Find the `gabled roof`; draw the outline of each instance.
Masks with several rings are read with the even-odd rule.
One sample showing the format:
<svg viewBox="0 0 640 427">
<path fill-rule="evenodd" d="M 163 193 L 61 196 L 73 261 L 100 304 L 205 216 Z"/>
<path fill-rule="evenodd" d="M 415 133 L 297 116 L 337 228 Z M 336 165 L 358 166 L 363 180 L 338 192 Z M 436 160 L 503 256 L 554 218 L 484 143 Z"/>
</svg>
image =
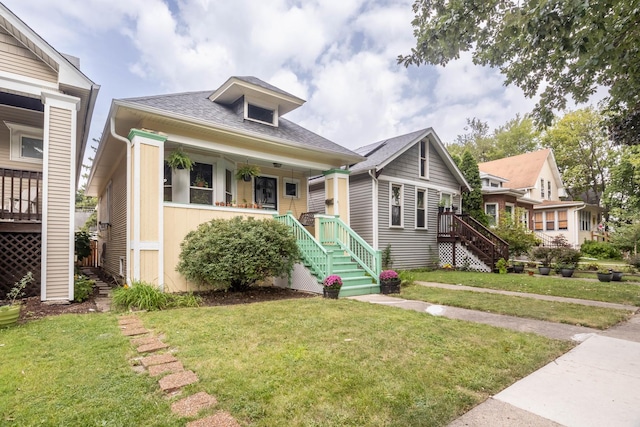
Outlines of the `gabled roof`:
<svg viewBox="0 0 640 427">
<path fill-rule="evenodd" d="M 212 90 L 197 92 L 190 92 L 116 100 L 114 104 L 135 109 L 140 109 L 157 114 L 205 124 L 213 128 L 219 128 L 232 129 L 240 133 L 246 133 L 250 135 L 258 135 L 264 138 L 281 140 L 297 146 L 302 145 L 311 149 L 332 152 L 351 157 L 355 161 L 363 159 L 355 153 L 284 118 L 279 118 L 279 125 L 276 127 L 245 120 L 242 112 L 232 106 L 211 101 L 209 97 Z"/>
<path fill-rule="evenodd" d="M 420 141 L 426 138 L 430 141 L 442 159 L 448 169 L 454 176 L 460 185 L 464 186 L 469 189 L 470 187 L 437 135 L 431 127 L 388 139 L 382 140 L 355 150 L 359 154 L 368 158 L 364 161 L 350 167 L 353 175 L 371 170 L 379 171 Z"/>
<path fill-rule="evenodd" d="M 503 184 L 504 187 L 522 189 L 534 188 L 537 184 L 537 180 L 545 163 L 549 161 L 555 179 L 559 188 L 563 186 L 556 162 L 551 149 L 543 149 L 537 151 L 478 164 L 480 172 L 498 176 L 509 180 Z"/>
</svg>

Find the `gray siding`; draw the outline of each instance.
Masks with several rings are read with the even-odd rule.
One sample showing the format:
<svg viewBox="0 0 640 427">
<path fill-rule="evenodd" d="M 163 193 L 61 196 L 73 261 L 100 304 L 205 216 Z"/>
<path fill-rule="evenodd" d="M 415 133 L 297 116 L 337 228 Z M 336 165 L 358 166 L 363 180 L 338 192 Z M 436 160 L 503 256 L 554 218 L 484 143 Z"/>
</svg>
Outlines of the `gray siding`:
<svg viewBox="0 0 640 427">
<path fill-rule="evenodd" d="M 324 181 L 313 184 L 309 186 L 309 197 L 308 206 L 309 212 L 325 213 L 325 188 Z"/>
<path fill-rule="evenodd" d="M 436 264 L 438 259 L 437 230 L 437 219 L 438 203 L 440 196 L 439 191 L 431 188 L 426 188 L 427 185 L 444 187 L 459 190 L 459 185 L 454 176 L 446 167 L 445 163 L 430 143 L 429 150 L 429 180 L 421 180 L 418 176 L 418 143 L 410 148 L 384 168 L 383 175 L 415 182 L 416 184 L 403 183 L 403 212 L 404 228 L 391 228 L 389 224 L 390 186 L 389 181 L 379 181 L 378 204 L 379 219 L 378 223 L 379 249 L 383 249 L 390 243 L 394 269 L 418 268 Z M 415 229 L 416 213 L 416 187 L 427 190 L 427 229 Z M 459 206 L 459 197 L 455 197 L 455 201 Z M 424 182 L 424 186 L 419 185 Z"/>
<path fill-rule="evenodd" d="M 354 176 L 350 176 L 349 180 L 350 218 L 350 227 L 368 243 L 373 246 L 373 229 L 372 200 L 372 180 L 370 176 L 366 174 L 362 174 Z"/>
</svg>

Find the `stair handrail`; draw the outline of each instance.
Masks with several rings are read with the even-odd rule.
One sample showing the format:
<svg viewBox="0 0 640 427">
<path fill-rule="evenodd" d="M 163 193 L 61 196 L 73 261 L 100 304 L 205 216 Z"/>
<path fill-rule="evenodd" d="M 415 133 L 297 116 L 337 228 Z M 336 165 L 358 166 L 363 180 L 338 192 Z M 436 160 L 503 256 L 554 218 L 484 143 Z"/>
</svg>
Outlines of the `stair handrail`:
<svg viewBox="0 0 640 427">
<path fill-rule="evenodd" d="M 379 285 L 379 277 L 381 270 L 381 251 L 375 249 L 371 246 L 336 215 L 315 215 L 319 220 L 319 228 L 320 243 L 323 245 L 336 245 L 343 250 L 371 276 L 375 283 Z"/>
<path fill-rule="evenodd" d="M 310 269 L 313 275 L 321 282 L 324 278 L 330 274 L 333 268 L 332 263 L 332 256 L 293 215 L 290 211 L 283 215 L 274 214 L 273 219 L 286 225 L 291 228 L 297 242 L 303 260 L 308 263 Z"/>
<path fill-rule="evenodd" d="M 453 216 L 453 226 L 456 236 L 461 239 L 472 245 L 476 251 L 483 255 L 483 257 L 491 263 L 490 267 L 493 269 L 495 265 L 496 244 L 492 240 L 485 236 L 458 216 Z M 462 231 L 466 231 L 474 237 L 481 243 L 485 245 L 473 243 L 472 239 L 467 239 Z M 482 249 L 482 246 L 484 246 L 489 249 Z M 477 252 L 476 255 L 480 255 Z"/>
<path fill-rule="evenodd" d="M 500 256 L 506 260 L 510 259 L 509 258 L 509 244 L 504 240 L 497 235 L 488 228 L 474 218 L 465 214 L 463 222 L 467 222 L 471 227 L 479 233 L 493 242 L 496 247 L 496 251 Z"/>
</svg>

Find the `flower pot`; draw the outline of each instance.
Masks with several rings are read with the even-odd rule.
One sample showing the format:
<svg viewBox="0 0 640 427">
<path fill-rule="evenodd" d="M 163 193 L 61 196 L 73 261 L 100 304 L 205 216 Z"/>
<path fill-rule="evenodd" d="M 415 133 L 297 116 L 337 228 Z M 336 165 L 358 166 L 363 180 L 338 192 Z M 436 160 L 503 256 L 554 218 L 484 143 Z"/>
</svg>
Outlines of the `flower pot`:
<svg viewBox="0 0 640 427">
<path fill-rule="evenodd" d="M 393 279 L 385 280 L 380 282 L 380 292 L 381 294 L 385 294 L 400 293 L 400 284 L 401 282 L 399 278 L 395 278 L 397 279 Z"/>
<path fill-rule="evenodd" d="M 514 273 L 522 273 L 524 270 L 524 265 L 514 265 L 513 268 Z"/>
<path fill-rule="evenodd" d="M 623 273 L 618 271 L 613 271 L 612 274 L 612 281 L 621 281 L 622 279 Z"/>
<path fill-rule="evenodd" d="M 613 273 L 597 273 L 597 277 L 600 282 L 609 282 L 611 281 L 613 277 Z"/>
<path fill-rule="evenodd" d="M 250 182 L 252 177 L 251 175 L 247 174 L 246 174 L 242 176 L 243 181 L 248 182 Z"/>
<path fill-rule="evenodd" d="M 561 268 L 560 272 L 563 278 L 564 277 L 572 277 L 573 273 L 574 273 L 574 269 L 568 268 Z"/>
<path fill-rule="evenodd" d="M 323 288 L 323 296 L 324 298 L 333 299 L 338 299 L 340 288 L 325 288 L 327 287 Z"/>
<path fill-rule="evenodd" d="M 551 268 L 549 267 L 538 267 L 539 273 L 539 274 L 544 275 L 549 275 Z"/>
<path fill-rule="evenodd" d="M 528 273 L 529 276 L 533 276 L 534 275 L 534 271 L 529 270 Z"/>
<path fill-rule="evenodd" d="M 17 321 L 19 318 L 21 306 L 19 305 L 10 305 L 6 306 L 0 307 L 0 328 L 3 328 L 11 326 L 17 323 Z"/>
</svg>

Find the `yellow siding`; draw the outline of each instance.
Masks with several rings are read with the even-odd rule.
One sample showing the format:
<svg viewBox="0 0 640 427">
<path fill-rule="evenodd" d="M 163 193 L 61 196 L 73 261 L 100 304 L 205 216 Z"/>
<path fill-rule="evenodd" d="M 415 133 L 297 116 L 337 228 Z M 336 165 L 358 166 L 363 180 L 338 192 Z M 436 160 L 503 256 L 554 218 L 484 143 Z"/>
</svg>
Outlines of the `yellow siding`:
<svg viewBox="0 0 640 427">
<path fill-rule="evenodd" d="M 107 272 L 115 276 L 119 276 L 120 262 L 120 257 L 126 257 L 126 160 L 125 144 L 122 144 L 123 153 L 116 169 L 111 177 L 112 185 L 112 206 L 110 222 L 112 226 L 99 232 L 100 240 L 100 251 L 102 251 L 103 243 L 106 243 L 106 252 L 102 266 Z M 105 192 L 103 188 L 101 203 L 106 203 Z M 125 269 L 126 267 L 126 258 L 125 259 Z"/>
<path fill-rule="evenodd" d="M 141 251 L 140 256 L 140 280 L 149 283 L 158 284 L 158 262 L 159 256 L 158 251 Z"/>
<path fill-rule="evenodd" d="M 140 201 L 141 225 L 140 223 L 141 231 L 140 237 L 141 241 L 158 241 L 160 237 L 158 231 L 159 211 L 159 179 L 160 175 L 158 158 L 160 152 L 158 147 L 141 144 L 140 148 L 141 164 L 141 171 L 140 175 L 141 187 Z"/>
<path fill-rule="evenodd" d="M 327 200 L 334 199 L 335 202 L 334 187 L 334 179 L 336 178 L 325 178 L 325 184 L 326 198 Z M 326 214 L 330 215 L 334 215 L 334 210 L 335 204 L 330 204 L 325 207 Z"/>
<path fill-rule="evenodd" d="M 340 217 L 345 223 L 349 224 L 349 218 L 348 211 L 349 207 L 348 198 L 348 179 L 338 179 L 338 197 L 340 202 L 339 205 L 339 213 Z"/>
<path fill-rule="evenodd" d="M 166 292 L 173 292 L 192 291 L 197 289 L 197 285 L 188 281 L 175 270 L 179 260 L 180 248 L 180 244 L 188 232 L 196 229 L 199 224 L 209 221 L 215 218 L 228 219 L 241 215 L 245 217 L 251 216 L 257 219 L 268 219 L 272 218 L 272 214 L 242 214 L 232 211 L 224 211 L 212 209 L 208 210 L 191 208 L 185 208 L 165 206 L 164 209 L 164 288 Z"/>
<path fill-rule="evenodd" d="M 2 29 L 0 29 L 0 70 L 50 82 L 57 83 L 58 79 L 57 73 L 26 48 L 12 36 L 7 33 Z"/>
<path fill-rule="evenodd" d="M 73 254 L 70 245 L 70 237 L 73 230 L 73 218 L 70 218 L 70 206 L 75 186 L 71 176 L 70 166 L 72 157 L 71 148 L 71 111 L 51 107 L 50 120 L 49 149 L 49 174 L 46 178 L 48 183 L 47 232 L 47 245 L 44 249 L 47 255 L 46 276 L 46 299 L 67 299 L 69 295 L 69 286 L 71 275 L 69 260 Z"/>
</svg>

